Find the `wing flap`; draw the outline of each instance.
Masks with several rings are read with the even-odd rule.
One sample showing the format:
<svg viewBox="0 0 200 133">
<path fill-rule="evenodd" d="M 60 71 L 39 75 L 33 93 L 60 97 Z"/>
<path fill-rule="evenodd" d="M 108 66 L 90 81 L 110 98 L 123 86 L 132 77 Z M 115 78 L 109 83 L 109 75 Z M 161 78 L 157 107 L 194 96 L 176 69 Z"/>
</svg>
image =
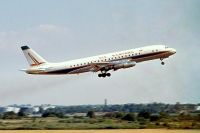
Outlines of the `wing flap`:
<svg viewBox="0 0 200 133">
<path fill-rule="evenodd" d="M 82 67 L 69 72 L 69 74 L 81 73 L 91 71 L 89 70 L 93 67 L 89 65 L 89 66 Z"/>
</svg>

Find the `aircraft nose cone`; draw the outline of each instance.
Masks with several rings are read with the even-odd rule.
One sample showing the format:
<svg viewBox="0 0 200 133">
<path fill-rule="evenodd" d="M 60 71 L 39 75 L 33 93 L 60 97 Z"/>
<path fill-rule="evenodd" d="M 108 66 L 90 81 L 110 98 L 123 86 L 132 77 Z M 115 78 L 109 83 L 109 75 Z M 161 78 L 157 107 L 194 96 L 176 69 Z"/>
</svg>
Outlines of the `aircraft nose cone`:
<svg viewBox="0 0 200 133">
<path fill-rule="evenodd" d="M 175 54 L 176 52 L 176 50 L 172 48 L 171 50 L 172 54 Z"/>
</svg>

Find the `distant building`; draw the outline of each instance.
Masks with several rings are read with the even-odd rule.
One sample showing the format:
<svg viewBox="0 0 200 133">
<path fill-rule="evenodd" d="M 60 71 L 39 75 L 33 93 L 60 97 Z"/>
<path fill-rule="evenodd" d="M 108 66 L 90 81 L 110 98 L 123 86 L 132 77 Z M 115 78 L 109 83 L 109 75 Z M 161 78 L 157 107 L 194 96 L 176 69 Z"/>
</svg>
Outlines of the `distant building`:
<svg viewBox="0 0 200 133">
<path fill-rule="evenodd" d="M 197 106 L 196 109 L 197 110 L 199 111 L 200 110 L 200 106 Z"/>
<path fill-rule="evenodd" d="M 86 113 L 68 113 L 64 115 L 67 116 L 72 117 L 75 116 L 82 117 L 86 116 Z"/>
<path fill-rule="evenodd" d="M 107 107 L 107 99 L 105 99 L 104 102 L 104 106 Z"/>
<path fill-rule="evenodd" d="M 17 113 L 21 110 L 19 109 L 21 108 L 17 107 L 8 106 L 3 109 L 5 109 L 4 112 L 8 112 L 13 111 L 15 113 Z"/>
<path fill-rule="evenodd" d="M 56 106 L 48 104 L 44 104 L 40 106 L 43 110 L 46 110 L 50 108 L 55 108 Z"/>
<path fill-rule="evenodd" d="M 33 112 L 37 113 L 38 111 L 39 113 L 40 107 L 39 106 L 34 106 L 33 108 L 32 106 Z"/>
</svg>

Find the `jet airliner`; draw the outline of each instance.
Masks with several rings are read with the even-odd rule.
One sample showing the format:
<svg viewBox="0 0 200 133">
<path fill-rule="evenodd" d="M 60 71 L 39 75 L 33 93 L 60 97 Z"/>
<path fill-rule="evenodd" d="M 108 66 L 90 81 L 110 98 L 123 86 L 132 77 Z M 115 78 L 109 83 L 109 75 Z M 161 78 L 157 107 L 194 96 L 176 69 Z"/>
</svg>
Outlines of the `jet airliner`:
<svg viewBox="0 0 200 133">
<path fill-rule="evenodd" d="M 87 72 L 99 72 L 98 77 L 111 77 L 111 73 L 107 72 L 112 70 L 116 72 L 116 70 L 128 68 L 136 66 L 137 63 L 150 60 L 159 59 L 161 60 L 161 64 L 164 65 L 163 59 L 167 58 L 172 55 L 176 53 L 176 51 L 174 48 L 170 48 L 164 45 L 154 45 L 150 46 L 147 46 L 128 50 L 117 52 L 105 54 L 84 58 L 57 63 L 54 63 L 48 62 L 33 50 L 27 46 L 22 46 L 21 48 L 30 66 L 29 68 L 20 70 L 24 71 L 29 74 L 38 74 L 47 75 L 68 74 L 77 74 Z"/>
</svg>

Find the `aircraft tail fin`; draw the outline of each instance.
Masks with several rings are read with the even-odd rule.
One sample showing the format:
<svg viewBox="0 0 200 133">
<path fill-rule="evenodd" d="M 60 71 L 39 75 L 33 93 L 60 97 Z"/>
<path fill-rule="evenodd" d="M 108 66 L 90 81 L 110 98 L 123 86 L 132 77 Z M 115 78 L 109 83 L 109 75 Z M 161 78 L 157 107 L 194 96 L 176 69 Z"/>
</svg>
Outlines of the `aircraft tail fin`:
<svg viewBox="0 0 200 133">
<path fill-rule="evenodd" d="M 38 54 L 33 50 L 27 46 L 22 46 L 21 48 L 30 66 L 35 66 L 48 62 L 44 59 Z"/>
</svg>

